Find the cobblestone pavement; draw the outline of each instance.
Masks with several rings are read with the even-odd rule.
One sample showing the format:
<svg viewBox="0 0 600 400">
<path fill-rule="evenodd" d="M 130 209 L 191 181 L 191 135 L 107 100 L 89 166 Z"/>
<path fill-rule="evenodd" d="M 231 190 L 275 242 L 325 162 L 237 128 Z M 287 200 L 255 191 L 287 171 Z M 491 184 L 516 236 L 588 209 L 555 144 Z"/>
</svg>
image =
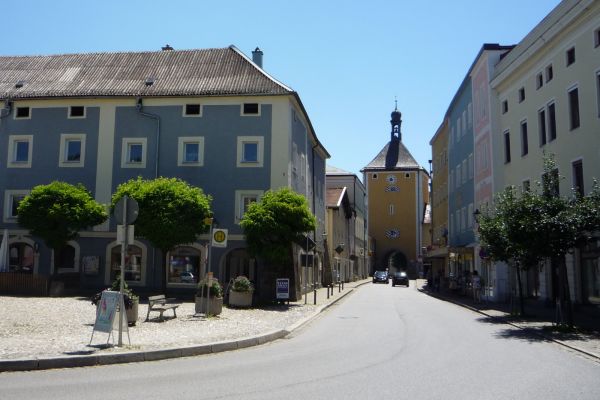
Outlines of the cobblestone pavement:
<svg viewBox="0 0 600 400">
<path fill-rule="evenodd" d="M 195 315 L 194 302 L 183 302 L 177 310 L 177 318 L 171 318 L 172 312 L 166 310 L 164 323 L 153 319 L 160 314 L 152 312 L 150 321 L 145 322 L 147 304 L 139 304 L 139 316 L 135 326 L 129 327 L 130 346 L 126 335 L 122 336 L 125 347 L 105 347 L 108 335 L 102 331 L 94 333 L 93 344 L 89 346 L 96 314 L 96 307 L 92 305 L 89 298 L 79 297 L 52 298 L 48 297 L 18 297 L 0 296 L 0 360 L 8 360 L 122 352 L 141 351 L 197 345 L 245 338 L 287 328 L 315 314 L 323 307 L 339 298 L 366 280 L 345 284 L 345 291 L 339 292 L 337 288 L 328 300 L 325 288 L 317 290 L 317 305 L 313 304 L 313 292 L 309 294 L 306 305 L 303 300 L 285 305 L 262 308 L 238 309 L 223 307 L 223 312 L 217 317 L 204 318 Z"/>
</svg>

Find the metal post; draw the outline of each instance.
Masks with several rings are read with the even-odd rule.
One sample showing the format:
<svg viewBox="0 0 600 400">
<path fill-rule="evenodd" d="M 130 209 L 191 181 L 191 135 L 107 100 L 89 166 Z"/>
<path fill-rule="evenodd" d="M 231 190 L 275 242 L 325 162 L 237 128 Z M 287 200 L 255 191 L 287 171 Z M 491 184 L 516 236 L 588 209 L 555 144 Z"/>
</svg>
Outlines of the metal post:
<svg viewBox="0 0 600 400">
<path fill-rule="evenodd" d="M 206 295 L 206 307 L 205 318 L 208 318 L 209 310 L 209 299 L 210 285 L 212 284 L 211 267 L 210 269 L 211 259 L 211 253 L 213 233 L 213 221 L 211 218 L 210 224 L 208 250 L 207 269 L 205 277 L 207 286 Z"/>
<path fill-rule="evenodd" d="M 122 335 L 123 331 L 122 327 L 123 323 L 124 303 L 124 282 L 125 276 L 124 272 L 125 266 L 125 254 L 127 247 L 127 224 L 128 220 L 127 213 L 127 207 L 128 197 L 124 195 L 123 210 L 123 224 L 124 236 L 123 241 L 121 247 L 121 257 L 120 280 L 120 293 L 119 318 L 118 341 L 118 346 L 121 347 L 122 345 Z"/>
</svg>

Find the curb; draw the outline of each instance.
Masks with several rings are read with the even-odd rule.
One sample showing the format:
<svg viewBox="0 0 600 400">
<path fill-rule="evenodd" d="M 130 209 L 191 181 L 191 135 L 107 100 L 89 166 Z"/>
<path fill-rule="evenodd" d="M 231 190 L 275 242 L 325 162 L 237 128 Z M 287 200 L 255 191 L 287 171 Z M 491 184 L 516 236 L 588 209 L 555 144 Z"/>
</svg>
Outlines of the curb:
<svg viewBox="0 0 600 400">
<path fill-rule="evenodd" d="M 502 316 L 497 316 L 486 313 L 476 308 L 466 304 L 456 301 L 452 299 L 436 295 L 428 292 L 428 295 L 437 299 L 449 302 L 462 307 L 478 313 L 487 317 L 500 320 L 506 324 L 517 328 L 523 330 L 524 330 L 528 327 L 521 326 L 515 323 L 510 321 Z M 571 344 L 565 342 L 548 336 L 534 330 L 533 334 L 548 341 L 555 343 L 575 351 L 579 352 L 597 360 L 600 360 L 600 355 L 580 348 Z M 422 289 L 418 291 L 424 292 Z"/>
<path fill-rule="evenodd" d="M 160 360 L 217 353 L 261 345 L 285 337 L 305 325 L 325 310 L 349 294 L 355 289 L 369 282 L 363 282 L 341 293 L 329 303 L 319 306 L 313 314 L 283 329 L 271 331 L 263 334 L 230 341 L 215 342 L 206 344 L 177 348 L 169 348 L 154 350 L 92 355 L 64 356 L 42 358 L 22 359 L 0 360 L 0 372 L 30 371 L 63 368 L 84 367 Z"/>
</svg>

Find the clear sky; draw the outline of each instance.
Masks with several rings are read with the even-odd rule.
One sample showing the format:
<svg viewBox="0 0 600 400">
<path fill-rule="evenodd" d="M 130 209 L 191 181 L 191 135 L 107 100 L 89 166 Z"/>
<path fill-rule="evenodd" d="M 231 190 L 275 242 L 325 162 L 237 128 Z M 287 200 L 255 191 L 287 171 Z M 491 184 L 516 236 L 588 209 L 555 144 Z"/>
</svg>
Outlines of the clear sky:
<svg viewBox="0 0 600 400">
<path fill-rule="evenodd" d="M 39 55 L 90 52 L 137 51 L 158 50 L 167 43 L 177 49 L 222 48 L 233 44 L 249 56 L 254 48 L 259 47 L 264 51 L 264 69 L 274 77 L 298 92 L 319 138 L 331 155 L 328 164 L 358 174 L 378 153 L 390 138 L 390 116 L 396 97 L 403 121 L 402 140 L 419 163 L 426 168 L 431 157 L 429 141 L 439 126 L 450 102 L 483 43 L 516 44 L 558 4 L 560 0 L 367 0 L 304 0 L 298 1 L 276 0 L 86 0 L 13 0 L 3 2 L 1 11 L 3 36 L 0 55 Z"/>
</svg>

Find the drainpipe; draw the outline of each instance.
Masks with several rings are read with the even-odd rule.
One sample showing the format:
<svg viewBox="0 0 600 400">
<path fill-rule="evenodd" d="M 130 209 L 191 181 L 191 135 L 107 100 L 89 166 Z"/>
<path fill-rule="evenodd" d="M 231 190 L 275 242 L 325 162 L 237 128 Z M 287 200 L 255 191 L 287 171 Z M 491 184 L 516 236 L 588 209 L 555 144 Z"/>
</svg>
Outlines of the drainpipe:
<svg viewBox="0 0 600 400">
<path fill-rule="evenodd" d="M 4 107 L 0 112 L 0 120 L 10 115 L 11 113 L 12 107 L 12 103 L 9 98 L 6 98 L 4 103 Z"/>
<path fill-rule="evenodd" d="M 311 151 L 312 157 L 312 195 L 313 211 L 316 217 L 316 203 L 315 194 L 316 190 L 315 181 L 315 149 L 317 146 L 317 144 L 314 144 Z M 317 279 L 315 269 L 315 262 L 314 258 L 317 251 L 316 240 L 316 226 L 313 232 L 313 237 L 315 244 L 315 248 L 313 251 L 313 259 L 312 263 L 313 275 L 313 284 L 314 302 L 315 306 L 317 302 Z"/>
<path fill-rule="evenodd" d="M 158 178 L 159 167 L 159 163 L 160 157 L 159 159 L 160 137 L 160 119 L 159 115 L 145 112 L 143 110 L 143 104 L 141 96 L 140 98 L 137 98 L 136 105 L 136 109 L 140 115 L 156 120 L 157 124 L 156 137 L 155 165 L 155 178 Z"/>
</svg>

